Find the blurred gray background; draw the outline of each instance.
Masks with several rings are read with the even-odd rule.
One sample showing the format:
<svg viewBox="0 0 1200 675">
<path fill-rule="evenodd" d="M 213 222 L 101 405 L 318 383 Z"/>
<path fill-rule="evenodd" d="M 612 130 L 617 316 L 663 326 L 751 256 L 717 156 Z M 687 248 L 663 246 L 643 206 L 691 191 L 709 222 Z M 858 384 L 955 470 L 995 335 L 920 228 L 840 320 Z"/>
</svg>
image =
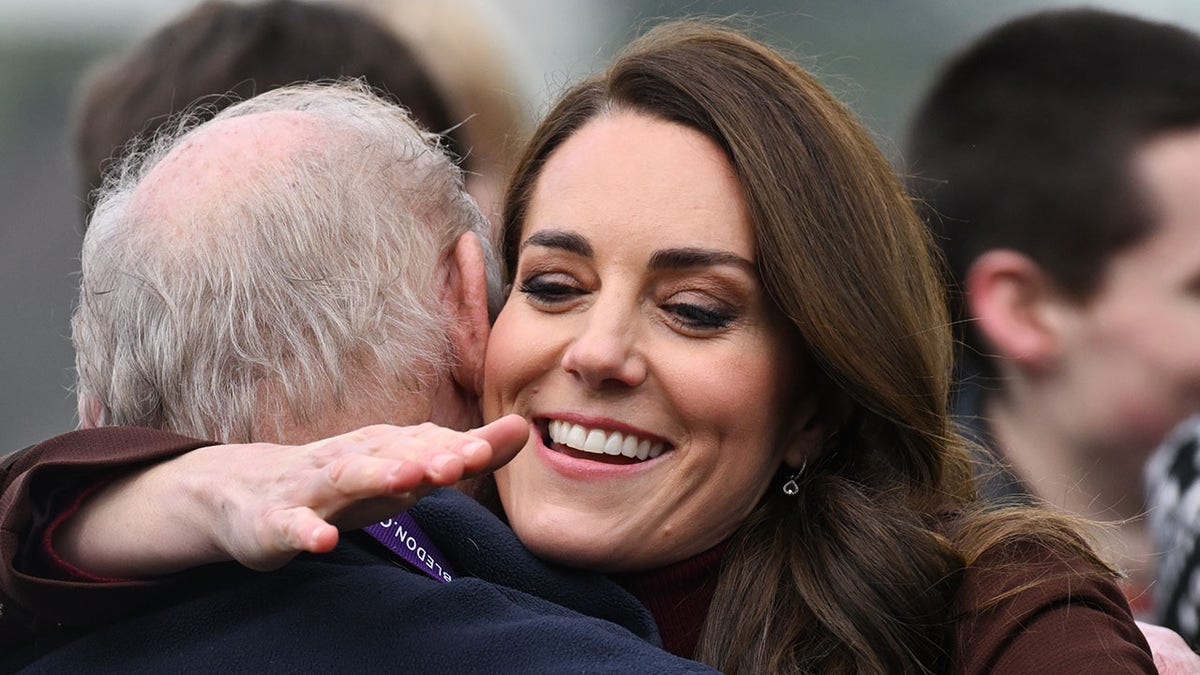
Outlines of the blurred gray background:
<svg viewBox="0 0 1200 675">
<path fill-rule="evenodd" d="M 69 325 L 82 231 L 80 198 L 68 154 L 66 133 L 72 96 L 81 75 L 96 58 L 114 52 L 196 3 L 177 0 L 0 0 L 0 385 L 0 455 L 76 427 Z M 1044 0 L 897 0 L 819 1 L 584 0 L 470 0 L 506 40 L 535 119 L 549 99 L 566 84 L 604 64 L 613 51 L 644 28 L 664 17 L 699 15 L 742 16 L 757 34 L 807 65 L 873 129 L 886 154 L 898 161 L 907 116 L 942 59 L 997 21 L 1041 8 L 1079 4 Z M 1130 0 L 1088 3 L 1200 28 L 1200 4 L 1192 0 Z"/>
</svg>

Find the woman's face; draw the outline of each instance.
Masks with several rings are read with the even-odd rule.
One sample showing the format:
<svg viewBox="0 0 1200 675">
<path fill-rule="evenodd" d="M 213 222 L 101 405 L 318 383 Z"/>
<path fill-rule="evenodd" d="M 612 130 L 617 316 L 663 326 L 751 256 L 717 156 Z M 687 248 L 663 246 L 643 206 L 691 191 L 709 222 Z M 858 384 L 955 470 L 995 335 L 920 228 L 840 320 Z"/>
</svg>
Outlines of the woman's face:
<svg viewBox="0 0 1200 675">
<path fill-rule="evenodd" d="M 528 418 L 533 428 L 529 444 L 496 477 L 503 506 L 517 535 L 536 555 L 571 565 L 605 571 L 648 569 L 690 557 L 725 540 L 756 505 L 783 460 L 798 466 L 807 448 L 786 449 L 779 441 L 783 421 L 797 416 L 792 389 L 796 364 L 788 345 L 791 334 L 773 311 L 758 279 L 753 231 L 737 180 L 719 148 L 705 136 L 687 127 L 624 111 L 590 121 L 552 154 L 535 186 L 522 235 L 513 292 L 495 324 L 487 353 L 484 404 L 488 419 L 513 411 Z"/>
</svg>

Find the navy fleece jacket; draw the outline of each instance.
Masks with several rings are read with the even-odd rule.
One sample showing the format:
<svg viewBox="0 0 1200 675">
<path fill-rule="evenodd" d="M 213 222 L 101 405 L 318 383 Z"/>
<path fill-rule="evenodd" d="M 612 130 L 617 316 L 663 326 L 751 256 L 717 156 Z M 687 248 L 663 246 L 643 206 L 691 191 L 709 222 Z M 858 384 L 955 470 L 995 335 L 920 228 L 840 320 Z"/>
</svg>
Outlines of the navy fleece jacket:
<svg viewBox="0 0 1200 675">
<path fill-rule="evenodd" d="M 279 571 L 259 574 L 228 563 L 199 571 L 192 582 L 178 587 L 172 599 L 113 625 L 79 634 L 63 631 L 41 639 L 7 660 L 8 670 L 25 664 L 28 672 L 273 672 L 538 673 L 714 672 L 661 650 L 653 618 L 631 595 L 605 577 L 553 566 L 533 558 L 506 525 L 472 500 L 451 490 L 440 490 L 409 511 L 461 575 L 443 585 L 411 569 L 364 535 L 347 535 L 334 553 L 301 556 Z"/>
</svg>

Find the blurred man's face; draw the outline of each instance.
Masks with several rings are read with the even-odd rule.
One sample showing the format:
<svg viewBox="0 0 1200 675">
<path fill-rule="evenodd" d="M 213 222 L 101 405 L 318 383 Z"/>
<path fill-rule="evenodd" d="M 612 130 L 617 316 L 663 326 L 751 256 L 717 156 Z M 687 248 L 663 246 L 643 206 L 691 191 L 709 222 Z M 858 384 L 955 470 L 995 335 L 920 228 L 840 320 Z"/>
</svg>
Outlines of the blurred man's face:
<svg viewBox="0 0 1200 675">
<path fill-rule="evenodd" d="M 1157 227 L 1143 242 L 1115 256 L 1106 268 L 1104 280 L 1095 297 L 1078 309 L 1065 334 L 1063 372 L 1069 381 L 1067 393 L 1079 433 L 1090 434 L 1096 445 L 1117 448 L 1144 448 L 1146 455 L 1174 424 L 1200 408 L 1200 129 L 1162 136 L 1145 145 L 1135 157 L 1134 169 Z M 1127 450 L 1121 460 L 1139 468 L 1145 454 L 1130 458 Z"/>
</svg>

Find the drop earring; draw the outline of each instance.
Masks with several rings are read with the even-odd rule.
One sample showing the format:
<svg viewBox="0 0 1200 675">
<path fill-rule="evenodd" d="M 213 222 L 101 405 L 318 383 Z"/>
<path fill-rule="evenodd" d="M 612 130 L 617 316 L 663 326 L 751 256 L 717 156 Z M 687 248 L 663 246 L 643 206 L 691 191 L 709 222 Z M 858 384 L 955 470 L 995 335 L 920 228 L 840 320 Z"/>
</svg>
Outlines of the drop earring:
<svg viewBox="0 0 1200 675">
<path fill-rule="evenodd" d="M 794 472 L 787 475 L 787 479 L 782 487 L 782 491 L 789 496 L 794 496 L 799 493 L 800 489 L 798 480 L 802 475 L 806 467 L 806 461 Z"/>
</svg>

